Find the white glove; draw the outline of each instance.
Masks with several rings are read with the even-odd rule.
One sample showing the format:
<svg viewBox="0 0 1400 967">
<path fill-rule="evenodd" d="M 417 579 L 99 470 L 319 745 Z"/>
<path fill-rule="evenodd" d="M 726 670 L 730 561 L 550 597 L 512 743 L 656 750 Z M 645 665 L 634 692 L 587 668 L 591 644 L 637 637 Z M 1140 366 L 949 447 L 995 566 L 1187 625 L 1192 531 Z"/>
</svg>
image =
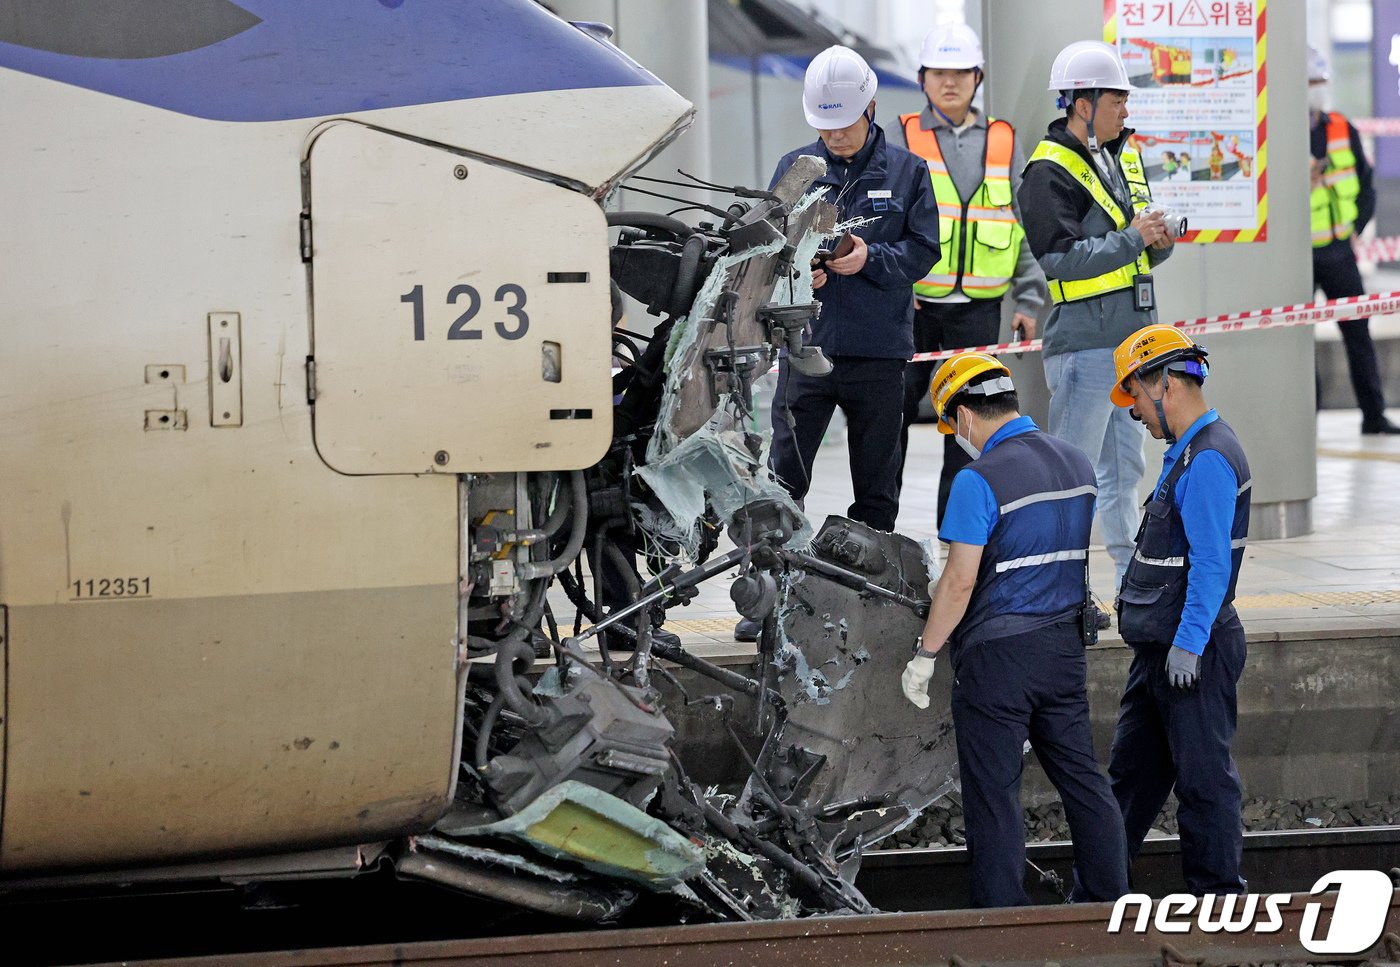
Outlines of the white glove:
<svg viewBox="0 0 1400 967">
<path fill-rule="evenodd" d="M 907 699 L 919 709 L 926 709 L 930 703 L 927 693 L 928 684 L 934 673 L 936 658 L 917 654 L 907 665 L 901 677 L 902 690 Z"/>
</svg>

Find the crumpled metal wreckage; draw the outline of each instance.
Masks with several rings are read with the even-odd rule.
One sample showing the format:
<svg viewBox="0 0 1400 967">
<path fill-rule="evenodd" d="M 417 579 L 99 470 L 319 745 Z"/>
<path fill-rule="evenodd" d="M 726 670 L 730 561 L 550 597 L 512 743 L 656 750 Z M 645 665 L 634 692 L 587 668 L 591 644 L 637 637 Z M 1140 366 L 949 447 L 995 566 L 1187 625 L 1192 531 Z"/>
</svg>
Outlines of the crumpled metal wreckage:
<svg viewBox="0 0 1400 967">
<path fill-rule="evenodd" d="M 456 808 L 398 862 L 401 873 L 451 880 L 466 890 L 524 907 L 583 920 L 614 921 L 646 892 L 672 897 L 684 918 L 757 919 L 873 910 L 853 884 L 862 853 L 907 825 L 955 784 L 956 756 L 947 711 L 922 712 L 898 698 L 898 680 L 928 608 L 928 565 L 914 541 L 833 516 L 817 532 L 765 468 L 764 440 L 754 432 L 752 386 L 784 350 L 792 367 L 814 375 L 830 371 L 830 361 L 801 338 L 821 306 L 812 298 L 810 261 L 822 238 L 837 233 L 836 209 L 809 187 L 824 170 L 823 160 L 804 156 L 771 192 L 734 190 L 741 200 L 700 229 L 654 214 L 611 214 L 620 234 L 611 256 L 615 302 L 626 291 L 663 319 L 650 339 L 614 328 L 615 351 L 624 364 L 616 378 L 615 443 L 603 462 L 583 473 L 474 477 L 465 496 L 473 521 L 467 691 L 463 774 Z M 738 570 L 730 590 L 738 611 L 764 625 L 753 678 L 703 660 L 656 631 L 666 611 L 688 602 L 701 582 Z M 727 793 L 699 788 L 666 709 L 679 703 L 702 709 L 747 772 L 747 782 Z M 556 579 L 578 611 L 571 634 L 559 631 L 545 596 Z M 749 697 L 759 712 L 739 722 L 735 694 Z M 735 549 L 715 556 L 720 530 L 727 530 Z M 554 659 L 537 681 L 528 672 L 546 655 Z M 688 668 L 692 687 L 685 689 L 670 666 Z M 696 679 L 713 685 L 713 694 L 693 695 Z M 508 527 L 491 507 L 514 507 Z M 514 576 L 499 564 L 515 557 Z M 594 581 L 583 576 L 585 550 Z"/>
</svg>

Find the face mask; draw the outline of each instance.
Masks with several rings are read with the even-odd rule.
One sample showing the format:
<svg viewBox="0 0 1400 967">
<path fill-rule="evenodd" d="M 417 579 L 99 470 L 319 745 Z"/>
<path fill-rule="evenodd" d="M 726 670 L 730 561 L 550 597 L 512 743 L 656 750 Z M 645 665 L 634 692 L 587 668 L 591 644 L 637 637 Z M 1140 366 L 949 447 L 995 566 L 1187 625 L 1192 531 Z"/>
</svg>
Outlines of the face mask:
<svg viewBox="0 0 1400 967">
<path fill-rule="evenodd" d="M 971 443 L 970 436 L 965 438 L 961 433 L 962 421 L 959 415 L 955 429 L 955 441 L 960 448 L 974 461 L 980 457 L 981 451 Z"/>
<path fill-rule="evenodd" d="M 1327 110 L 1330 102 L 1330 92 L 1328 83 L 1318 83 L 1309 85 L 1308 92 L 1308 106 L 1313 111 L 1323 112 Z"/>
</svg>

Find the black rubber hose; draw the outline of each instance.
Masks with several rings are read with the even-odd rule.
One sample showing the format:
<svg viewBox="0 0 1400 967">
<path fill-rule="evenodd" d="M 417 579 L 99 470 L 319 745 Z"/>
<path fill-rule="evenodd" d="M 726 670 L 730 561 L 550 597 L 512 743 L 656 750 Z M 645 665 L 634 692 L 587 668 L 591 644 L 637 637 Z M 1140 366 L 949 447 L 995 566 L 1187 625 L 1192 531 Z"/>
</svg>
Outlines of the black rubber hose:
<svg viewBox="0 0 1400 967">
<path fill-rule="evenodd" d="M 560 489 L 554 506 L 540 527 L 552 538 L 566 521 L 570 510 L 570 504 L 564 491 Z M 558 475 L 551 471 L 543 475 L 548 482 L 546 490 L 546 498 L 557 489 L 557 483 Z"/>
<path fill-rule="evenodd" d="M 480 724 L 476 740 L 474 754 L 474 764 L 480 774 L 486 769 L 489 755 L 489 740 L 500 712 L 505 703 L 505 699 L 503 694 L 498 693 L 489 706 Z"/>
<path fill-rule="evenodd" d="M 520 681 L 525 681 L 528 689 L 528 681 L 513 667 L 517 661 L 523 662 L 525 671 L 534 665 L 535 657 L 533 649 L 519 641 L 503 640 L 498 646 L 495 664 L 496 679 L 499 695 L 508 707 L 532 728 L 543 727 L 550 719 L 545 710 L 534 704 L 520 685 Z"/>
<path fill-rule="evenodd" d="M 701 260 L 708 246 L 703 235 L 695 234 L 687 238 L 683 246 L 667 309 L 672 315 L 683 315 L 690 311 L 694 297 L 699 287 L 699 272 Z"/>
<path fill-rule="evenodd" d="M 572 498 L 572 527 L 568 541 L 558 556 L 550 560 L 527 565 L 524 570 L 527 579 L 553 576 L 573 562 L 581 551 L 585 539 L 588 516 L 588 498 L 584 472 L 580 470 L 570 471 L 570 490 Z M 541 595 L 540 613 L 529 624 L 534 625 L 542 614 L 543 595 Z M 544 528 L 549 531 L 549 520 Z M 550 521 L 555 517 L 551 514 Z"/>
<path fill-rule="evenodd" d="M 696 234 L 697 230 L 677 219 L 657 213 L 634 211 L 630 212 L 610 212 L 606 214 L 608 226 L 624 226 L 663 231 L 679 238 L 687 238 Z"/>
<path fill-rule="evenodd" d="M 634 570 L 635 562 L 630 560 L 615 543 L 607 542 L 604 546 L 604 552 L 613 563 L 626 587 L 628 595 L 634 600 L 641 596 L 641 587 L 639 579 Z"/>
</svg>

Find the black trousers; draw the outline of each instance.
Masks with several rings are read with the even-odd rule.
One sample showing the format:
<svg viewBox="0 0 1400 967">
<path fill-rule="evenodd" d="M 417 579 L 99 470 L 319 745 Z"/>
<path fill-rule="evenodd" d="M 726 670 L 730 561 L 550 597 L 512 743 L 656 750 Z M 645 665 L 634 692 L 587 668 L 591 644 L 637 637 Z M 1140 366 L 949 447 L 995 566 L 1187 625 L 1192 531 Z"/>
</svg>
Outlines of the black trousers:
<svg viewBox="0 0 1400 967">
<path fill-rule="evenodd" d="M 971 900 L 974 907 L 1016 906 L 1030 903 L 1025 890 L 1025 834 L 1020 794 L 1025 742 L 1029 742 L 1064 803 L 1074 849 L 1074 901 L 1113 901 L 1128 891 L 1124 828 L 1120 812 L 1094 754 L 1086 689 L 1086 658 L 1077 623 L 1065 622 L 1022 635 L 982 642 L 954 652 L 952 702 L 971 875 Z"/>
<path fill-rule="evenodd" d="M 816 453 L 837 405 L 846 416 L 850 472 L 855 496 L 846 516 L 881 530 L 893 532 L 898 511 L 898 476 L 900 457 L 900 412 L 905 361 L 901 359 L 842 356 L 832 358 L 834 370 L 824 377 L 806 376 L 792 369 L 784 356 L 781 362 L 772 411 L 773 437 L 769 464 L 780 482 L 798 502 L 808 493 Z"/>
<path fill-rule="evenodd" d="M 913 331 L 916 352 L 927 352 L 995 343 L 999 337 L 1002 299 L 998 298 L 943 304 L 920 302 L 916 304 Z M 930 391 L 931 378 L 941 362 L 911 362 L 905 369 L 902 425 L 899 444 L 900 462 L 896 481 L 902 491 L 902 478 L 908 443 L 908 428 L 916 420 L 921 403 Z M 972 461 L 949 434 L 943 438 L 944 449 L 942 469 L 939 480 L 936 523 L 941 525 L 954 475 Z"/>
<path fill-rule="evenodd" d="M 1241 875 L 1242 845 L 1242 784 L 1230 751 L 1237 720 L 1237 684 L 1246 659 L 1245 635 L 1237 617 L 1214 629 L 1200 662 L 1200 682 L 1189 690 L 1171 687 L 1165 669 L 1167 646 L 1136 646 L 1121 706 L 1110 758 L 1109 774 L 1123 817 L 1131 864 L 1170 792 L 1176 791 L 1183 874 L 1189 891 L 1196 895 L 1242 893 L 1247 885 Z"/>
<path fill-rule="evenodd" d="M 1385 418 L 1385 404 L 1376 353 L 1369 331 L 1369 318 L 1359 318 L 1338 323 L 1345 349 L 1352 386 L 1363 417 L 1363 426 L 1380 424 Z M 1313 250 L 1314 287 L 1320 288 L 1327 299 L 1365 295 L 1365 290 L 1350 241 L 1342 240 Z"/>
</svg>

